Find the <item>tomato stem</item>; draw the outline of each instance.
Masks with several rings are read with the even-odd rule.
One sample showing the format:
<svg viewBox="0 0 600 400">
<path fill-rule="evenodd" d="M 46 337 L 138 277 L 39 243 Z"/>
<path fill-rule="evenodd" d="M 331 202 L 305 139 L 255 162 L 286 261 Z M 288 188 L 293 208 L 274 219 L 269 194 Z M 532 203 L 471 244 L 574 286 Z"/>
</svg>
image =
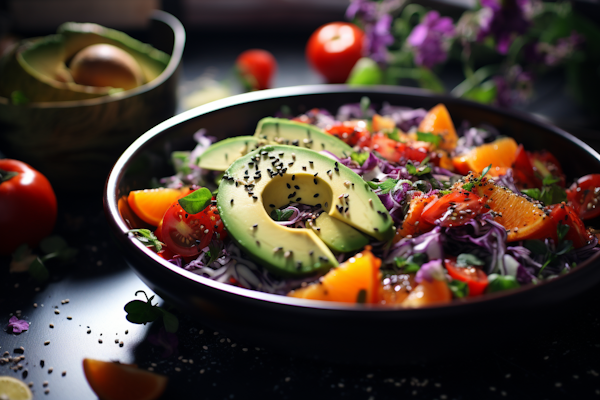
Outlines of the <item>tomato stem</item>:
<svg viewBox="0 0 600 400">
<path fill-rule="evenodd" d="M 7 171 L 0 169 L 0 183 L 3 182 L 4 182 L 20 174 L 18 173 L 20 172 L 12 171 Z"/>
</svg>

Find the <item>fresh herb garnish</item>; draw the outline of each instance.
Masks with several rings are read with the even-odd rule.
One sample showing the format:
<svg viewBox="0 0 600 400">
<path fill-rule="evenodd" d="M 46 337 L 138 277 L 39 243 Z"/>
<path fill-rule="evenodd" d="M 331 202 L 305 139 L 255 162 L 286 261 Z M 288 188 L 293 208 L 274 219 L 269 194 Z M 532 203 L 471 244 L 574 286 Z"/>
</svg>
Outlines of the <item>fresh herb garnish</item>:
<svg viewBox="0 0 600 400">
<path fill-rule="evenodd" d="M 363 96 L 360 101 L 360 107 L 363 117 L 363 118 L 367 119 L 368 117 L 368 112 L 371 102 L 369 97 L 365 96 Z"/>
<path fill-rule="evenodd" d="M 488 285 L 487 289 L 486 289 L 488 293 L 492 293 L 506 290 L 521 287 L 514 276 L 508 275 L 490 274 L 488 277 Z"/>
<path fill-rule="evenodd" d="M 535 200 L 541 201 L 545 205 L 557 204 L 563 201 L 567 200 L 566 190 L 555 183 L 561 180 L 553 176 L 549 176 L 544 178 L 542 184 L 542 189 L 535 188 L 529 189 L 523 189 L 522 192 L 523 193 Z"/>
<path fill-rule="evenodd" d="M 570 226 L 565 224 L 559 223 L 557 229 L 558 242 L 555 247 L 554 251 L 550 250 L 542 240 L 525 240 L 523 245 L 535 255 L 542 256 L 542 260 L 545 260 L 537 276 L 541 277 L 543 270 L 549 265 L 556 261 L 559 256 L 566 254 L 573 249 L 573 244 L 571 240 L 566 240 L 564 239 L 570 228 Z"/>
<path fill-rule="evenodd" d="M 439 146 L 441 140 L 441 136 L 431 133 L 421 132 L 417 131 L 417 140 L 419 141 L 428 142 L 434 144 L 435 146 Z"/>
<path fill-rule="evenodd" d="M 221 249 L 218 245 L 214 245 L 212 241 L 208 246 L 209 248 L 209 252 L 208 250 L 207 254 L 209 257 L 209 259 L 206 265 L 210 265 L 215 261 L 217 260 L 221 253 Z"/>
<path fill-rule="evenodd" d="M 467 297 L 469 293 L 469 289 L 468 284 L 459 280 L 454 279 L 448 283 L 448 286 L 455 298 L 462 298 Z"/>
<path fill-rule="evenodd" d="M 469 182 L 464 184 L 462 187 L 464 190 L 471 191 L 475 185 L 481 182 L 486 174 L 488 173 L 492 166 L 492 164 L 490 164 L 490 165 L 483 169 L 482 173 L 481 173 L 480 177 L 476 178 Z"/>
<path fill-rule="evenodd" d="M 431 173 L 432 170 L 430 166 L 423 162 L 422 161 L 418 167 L 417 167 L 411 162 L 409 161 L 406 165 L 407 170 L 410 175 L 415 176 L 422 176 Z"/>
<path fill-rule="evenodd" d="M 399 129 L 397 128 L 395 128 L 391 131 L 386 133 L 386 136 L 391 139 L 399 142 L 403 142 L 402 141 L 399 135 Z"/>
<path fill-rule="evenodd" d="M 460 254 L 459 254 L 456 261 L 456 265 L 457 267 L 461 267 L 480 266 L 485 265 L 485 262 L 480 259 L 476 256 L 472 254 L 466 253 L 462 253 Z"/>
<path fill-rule="evenodd" d="M 273 209 L 275 210 L 272 210 L 270 215 L 273 220 L 278 221 L 289 221 L 290 217 L 294 214 L 294 210 L 290 209 L 286 209 L 282 210 L 278 209 Z"/>
<path fill-rule="evenodd" d="M 379 183 L 371 181 L 367 182 L 369 186 L 373 189 L 381 189 L 381 192 L 377 193 L 379 194 L 385 194 L 389 193 L 389 191 L 395 187 L 399 180 L 397 179 L 389 178 L 384 181 Z"/>
<path fill-rule="evenodd" d="M 141 242 L 147 247 L 153 247 L 159 253 L 162 249 L 162 244 L 151 230 L 147 229 L 133 229 L 127 232 L 133 234 L 135 238 Z"/>
<path fill-rule="evenodd" d="M 364 289 L 362 289 L 358 291 L 356 303 L 357 302 L 359 304 L 365 304 L 367 301 L 367 291 Z"/>
<path fill-rule="evenodd" d="M 189 214 L 197 214 L 203 211 L 210 203 L 212 198 L 212 194 L 210 190 L 206 188 L 201 188 L 188 195 L 180 199 L 179 198 L 179 203 L 183 210 Z"/>
<path fill-rule="evenodd" d="M 135 297 L 139 293 L 143 293 L 146 298 L 146 301 L 136 300 L 131 301 L 125 305 L 124 310 L 128 313 L 126 317 L 128 321 L 137 324 L 145 324 L 149 322 L 153 322 L 162 317 L 166 332 L 175 333 L 178 329 L 178 318 L 163 308 L 155 304 L 153 306 L 152 301 L 155 296 L 148 297 L 144 290 L 140 290 L 135 293 Z"/>
<path fill-rule="evenodd" d="M 27 271 L 32 278 L 39 282 L 46 281 L 49 277 L 49 272 L 46 266 L 47 262 L 54 259 L 65 263 L 73 260 L 78 253 L 77 249 L 69 247 L 66 241 L 61 236 L 53 235 L 43 239 L 40 243 L 40 250 L 44 253 L 43 257 L 33 254 L 32 250 L 25 244 L 18 247 L 14 253 L 10 265 L 10 272 L 23 272 Z"/>
<path fill-rule="evenodd" d="M 364 163 L 369 157 L 370 152 L 362 152 L 360 153 L 356 152 L 352 152 L 350 156 L 352 160 L 356 162 L 360 165 L 362 166 Z"/>
</svg>

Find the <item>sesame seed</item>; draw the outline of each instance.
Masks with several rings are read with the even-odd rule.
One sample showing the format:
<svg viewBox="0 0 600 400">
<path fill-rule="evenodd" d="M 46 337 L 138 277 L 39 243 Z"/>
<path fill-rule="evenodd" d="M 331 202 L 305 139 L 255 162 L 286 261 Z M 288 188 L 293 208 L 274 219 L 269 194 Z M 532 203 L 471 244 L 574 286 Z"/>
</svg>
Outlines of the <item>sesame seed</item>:
<svg viewBox="0 0 600 400">
<path fill-rule="evenodd" d="M 48 340 L 44 342 L 45 347 L 46 346 L 50 344 L 50 341 Z"/>
</svg>

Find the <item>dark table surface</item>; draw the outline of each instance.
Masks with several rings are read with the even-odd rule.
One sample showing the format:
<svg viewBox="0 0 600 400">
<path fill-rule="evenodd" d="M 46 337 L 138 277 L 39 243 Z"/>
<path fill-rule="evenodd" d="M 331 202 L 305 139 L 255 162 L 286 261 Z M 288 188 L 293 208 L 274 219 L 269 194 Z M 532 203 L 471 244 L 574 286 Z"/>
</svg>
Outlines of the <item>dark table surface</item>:
<svg viewBox="0 0 600 400">
<path fill-rule="evenodd" d="M 548 315 L 548 323 L 535 330 L 514 327 L 514 337 L 490 337 L 487 347 L 472 348 L 467 337 L 460 343 L 446 343 L 456 351 L 453 357 L 414 364 L 391 366 L 343 365 L 291 357 L 246 342 L 234 332 L 217 332 L 175 311 L 181 323 L 175 340 L 161 346 L 160 324 L 136 325 L 127 321 L 123 305 L 134 299 L 137 290 L 150 291 L 126 264 L 123 257 L 113 245 L 103 213 L 100 193 L 82 193 L 75 202 L 70 194 L 59 193 L 59 221 L 55 231 L 80 251 L 75 262 L 67 265 L 50 264 L 51 280 L 40 285 L 24 274 L 7 274 L 8 258 L 0 259 L 0 338 L 0 353 L 8 352 L 11 357 L 22 356 L 14 350 L 24 347 L 23 360 L 0 363 L 0 375 L 11 375 L 31 384 L 35 399 L 96 399 L 84 377 L 82 363 L 84 357 L 130 363 L 168 376 L 171 381 L 163 398 L 239 399 L 252 398 L 273 398 L 290 399 L 309 398 L 393 399 L 408 398 L 441 399 L 551 399 L 555 398 L 600 399 L 600 286 L 578 296 L 555 310 L 539 310 Z M 218 79 L 227 78 L 236 55 L 246 48 L 259 47 L 272 51 L 280 64 L 275 86 L 317 83 L 321 80 L 307 66 L 302 53 L 305 37 L 293 34 L 284 41 L 264 35 L 228 41 L 226 47 L 190 33 L 181 78 L 183 91 L 187 91 L 199 75 L 213 67 Z M 411 346 L 411 329 L 407 327 L 403 332 L 375 332 L 364 340 L 388 340 L 391 346 Z M 17 335 L 6 332 L 9 317 L 14 314 L 30 322 L 29 331 Z M 444 329 L 441 325 L 439 339 L 444 342 Z"/>
</svg>

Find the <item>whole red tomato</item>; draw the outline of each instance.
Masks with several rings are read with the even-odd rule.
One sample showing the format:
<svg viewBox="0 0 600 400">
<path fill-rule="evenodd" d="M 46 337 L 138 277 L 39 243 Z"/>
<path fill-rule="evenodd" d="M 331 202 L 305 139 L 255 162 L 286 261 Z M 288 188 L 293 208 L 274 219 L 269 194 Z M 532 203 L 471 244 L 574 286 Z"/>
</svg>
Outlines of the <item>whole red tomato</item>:
<svg viewBox="0 0 600 400">
<path fill-rule="evenodd" d="M 23 162 L 9 159 L 0 159 L 0 231 L 2 235 L 0 242 L 0 254 L 10 255 L 20 244 L 27 244 L 31 247 L 35 247 L 41 240 L 52 232 L 56 221 L 57 213 L 57 202 L 55 194 L 48 180 L 39 172 Z"/>
<path fill-rule="evenodd" d="M 315 31 L 309 39 L 306 49 L 306 57 L 313 68 L 326 78 L 329 83 L 344 83 L 347 79 L 356 62 L 362 57 L 364 40 L 365 34 L 360 28 L 353 24 L 344 22 L 334 22 L 322 26 Z"/>
<path fill-rule="evenodd" d="M 271 81 L 277 69 L 277 63 L 273 55 L 269 51 L 258 49 L 252 49 L 243 52 L 238 57 L 236 61 L 236 66 L 246 86 L 252 90 L 259 90 L 271 88 Z"/>
</svg>

